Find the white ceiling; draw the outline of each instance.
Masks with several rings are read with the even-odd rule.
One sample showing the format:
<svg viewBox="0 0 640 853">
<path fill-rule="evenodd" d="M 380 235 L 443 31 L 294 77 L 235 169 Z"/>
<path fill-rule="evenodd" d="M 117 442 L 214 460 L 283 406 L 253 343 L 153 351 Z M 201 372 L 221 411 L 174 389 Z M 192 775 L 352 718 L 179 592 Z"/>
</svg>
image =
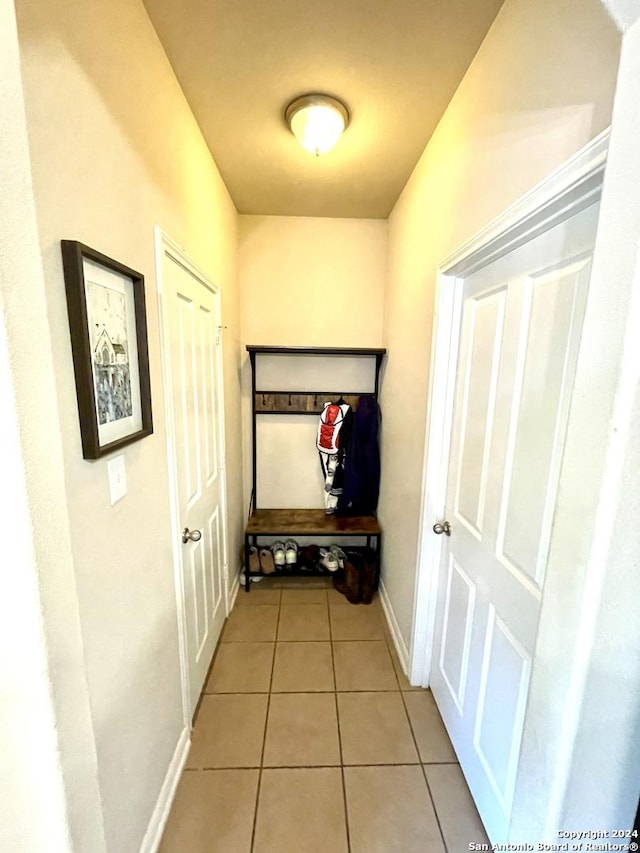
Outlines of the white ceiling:
<svg viewBox="0 0 640 853">
<path fill-rule="evenodd" d="M 279 215 L 386 218 L 504 0 L 325 0 L 321 3 L 299 0 L 143 0 L 239 213 Z M 334 150 L 316 159 L 301 148 L 283 122 L 284 107 L 297 95 L 315 91 L 332 94 L 348 104 L 352 122 Z"/>
</svg>

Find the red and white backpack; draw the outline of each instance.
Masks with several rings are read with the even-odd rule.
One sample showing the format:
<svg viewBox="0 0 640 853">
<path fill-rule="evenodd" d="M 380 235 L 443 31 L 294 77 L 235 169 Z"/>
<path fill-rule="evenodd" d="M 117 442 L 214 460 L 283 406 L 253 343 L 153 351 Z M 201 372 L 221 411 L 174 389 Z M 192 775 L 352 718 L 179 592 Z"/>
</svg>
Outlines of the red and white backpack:
<svg viewBox="0 0 640 853">
<path fill-rule="evenodd" d="M 324 406 L 320 418 L 317 436 L 317 447 L 319 451 L 330 455 L 338 452 L 340 433 L 346 417 L 351 407 L 347 403 L 339 404 L 328 402 Z"/>
</svg>

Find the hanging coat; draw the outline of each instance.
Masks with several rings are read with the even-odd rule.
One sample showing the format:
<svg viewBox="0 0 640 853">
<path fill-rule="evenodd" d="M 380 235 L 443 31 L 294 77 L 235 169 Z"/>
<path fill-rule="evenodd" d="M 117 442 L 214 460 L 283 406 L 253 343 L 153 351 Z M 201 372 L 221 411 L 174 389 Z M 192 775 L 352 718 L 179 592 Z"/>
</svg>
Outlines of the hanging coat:
<svg viewBox="0 0 640 853">
<path fill-rule="evenodd" d="M 338 500 L 337 513 L 344 515 L 374 515 L 377 508 L 380 484 L 380 469 L 379 432 L 381 421 L 380 408 L 374 396 L 365 395 L 360 397 L 354 416 L 345 458 L 343 488 Z"/>
</svg>

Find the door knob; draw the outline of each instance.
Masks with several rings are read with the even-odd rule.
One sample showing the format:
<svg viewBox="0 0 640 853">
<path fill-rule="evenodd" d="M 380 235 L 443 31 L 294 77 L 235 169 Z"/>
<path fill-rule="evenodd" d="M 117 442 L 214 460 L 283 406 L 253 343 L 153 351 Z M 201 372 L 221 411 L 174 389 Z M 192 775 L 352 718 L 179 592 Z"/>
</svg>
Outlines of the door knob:
<svg viewBox="0 0 640 853">
<path fill-rule="evenodd" d="M 441 523 L 439 522 L 433 525 L 433 532 L 439 535 L 443 533 L 450 537 L 451 533 L 451 527 L 448 521 L 445 521 Z"/>
<path fill-rule="evenodd" d="M 182 541 L 184 545 L 189 541 L 197 542 L 201 539 L 202 535 L 201 531 L 197 530 L 189 530 L 186 526 L 182 532 Z"/>
</svg>

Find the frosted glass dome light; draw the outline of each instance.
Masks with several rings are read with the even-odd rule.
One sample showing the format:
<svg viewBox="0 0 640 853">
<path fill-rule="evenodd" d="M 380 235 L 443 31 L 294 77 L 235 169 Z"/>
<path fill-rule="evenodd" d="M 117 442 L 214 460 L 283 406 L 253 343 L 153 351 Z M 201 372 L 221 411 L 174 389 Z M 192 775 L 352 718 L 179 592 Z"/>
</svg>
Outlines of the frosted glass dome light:
<svg viewBox="0 0 640 853">
<path fill-rule="evenodd" d="M 333 148 L 348 125 L 349 121 L 349 114 L 346 106 L 336 99 L 326 95 L 312 94 L 297 98 L 288 105 L 285 112 L 285 119 L 289 127 L 300 143 L 306 150 L 317 156 L 325 153 Z"/>
</svg>

